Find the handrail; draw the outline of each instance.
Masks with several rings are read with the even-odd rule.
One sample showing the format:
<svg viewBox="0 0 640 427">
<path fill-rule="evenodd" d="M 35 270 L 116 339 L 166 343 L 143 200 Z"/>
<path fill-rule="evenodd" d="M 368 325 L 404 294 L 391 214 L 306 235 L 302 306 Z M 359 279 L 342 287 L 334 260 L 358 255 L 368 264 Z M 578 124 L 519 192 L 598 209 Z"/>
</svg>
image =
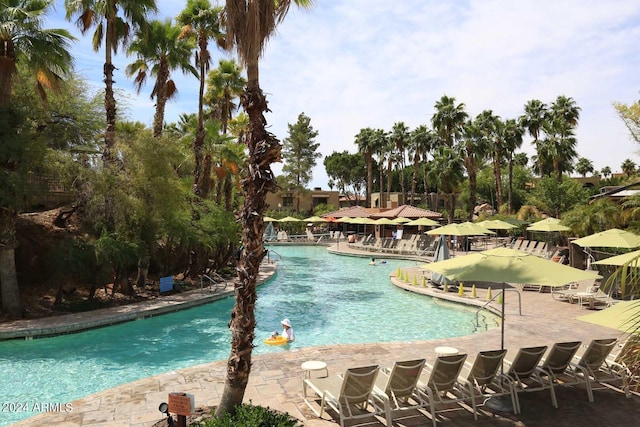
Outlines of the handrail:
<svg viewBox="0 0 640 427">
<path fill-rule="evenodd" d="M 276 251 L 272 249 L 268 249 L 267 252 L 267 262 L 269 263 L 271 262 L 270 257 L 270 253 L 272 252 L 278 256 L 281 261 L 282 259 L 282 255 L 277 252 Z"/>
<path fill-rule="evenodd" d="M 211 275 L 215 277 L 215 279 L 213 278 L 207 274 L 202 274 L 200 279 L 201 289 L 203 289 L 203 285 L 204 279 L 208 279 L 209 283 L 208 287 L 211 288 L 211 284 L 215 285 L 214 291 L 216 291 L 225 287 L 226 287 L 226 280 L 218 274 L 214 272 L 210 272 Z"/>
<path fill-rule="evenodd" d="M 475 314 L 476 322 L 476 327 L 479 327 L 479 315 L 480 311 L 484 310 L 489 304 L 498 298 L 498 296 L 502 295 L 502 290 L 484 304 L 477 310 Z M 505 288 L 504 291 L 514 291 L 516 292 L 518 296 L 519 310 L 519 315 L 522 316 L 521 303 L 521 294 L 517 289 L 509 288 Z"/>
</svg>

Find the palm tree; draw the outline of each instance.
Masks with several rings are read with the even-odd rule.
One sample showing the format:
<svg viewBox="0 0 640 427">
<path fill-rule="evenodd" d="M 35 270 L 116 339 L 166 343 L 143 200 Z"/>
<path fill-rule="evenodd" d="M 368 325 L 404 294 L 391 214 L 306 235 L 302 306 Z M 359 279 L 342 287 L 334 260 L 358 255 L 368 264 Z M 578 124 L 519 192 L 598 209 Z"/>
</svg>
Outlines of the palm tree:
<svg viewBox="0 0 640 427">
<path fill-rule="evenodd" d="M 601 174 L 605 177 L 603 178 L 608 179 L 610 175 L 611 177 L 612 172 L 610 167 L 608 166 L 606 166 L 601 169 Z"/>
<path fill-rule="evenodd" d="M 239 107 L 238 103 L 234 102 L 242 93 L 246 84 L 246 80 L 241 74 L 241 69 L 234 60 L 228 60 L 220 59 L 218 68 L 210 71 L 207 80 L 207 91 L 205 95 L 205 104 L 211 107 L 213 111 L 213 117 L 220 121 L 222 125 L 222 132 L 226 135 L 229 120 L 233 117 L 233 113 L 237 111 Z"/>
<path fill-rule="evenodd" d="M 594 173 L 594 168 L 593 164 L 589 159 L 582 157 L 580 157 L 577 162 L 575 168 L 576 172 L 580 174 L 583 178 L 586 177 L 587 173 Z"/>
<path fill-rule="evenodd" d="M 627 158 L 624 161 L 621 165 L 621 168 L 623 172 L 627 175 L 627 178 L 629 178 L 636 173 L 636 165 L 632 160 Z"/>
<path fill-rule="evenodd" d="M 42 24 L 46 15 L 54 5 L 54 0 L 13 0 L 0 3 L 0 106 L 9 104 L 11 99 L 12 85 L 12 79 L 17 70 L 18 62 L 25 65 L 34 76 L 39 93 L 44 97 L 46 89 L 56 89 L 72 67 L 73 61 L 69 52 L 70 44 L 75 38 L 67 31 L 63 29 L 43 29 Z"/>
<path fill-rule="evenodd" d="M 545 122 L 547 114 L 547 106 L 539 100 L 534 99 L 529 101 L 525 105 L 525 113 L 520 119 L 522 124 L 533 138 L 532 143 L 538 151 L 540 142 L 539 139 L 543 124 Z M 538 165 L 537 170 L 540 176 L 542 176 L 542 166 Z M 539 155 L 537 159 L 541 160 Z"/>
<path fill-rule="evenodd" d="M 209 40 L 214 39 L 221 47 L 224 42 L 224 36 L 221 26 L 222 7 L 212 7 L 209 0 L 188 0 L 186 7 L 177 17 L 178 22 L 182 26 L 182 37 L 192 37 L 196 40 L 197 50 L 195 57 L 195 64 L 199 71 L 198 123 L 196 135 L 194 141 L 194 157 L 195 161 L 194 172 L 194 186 L 196 195 L 204 198 L 208 195 L 203 186 L 204 175 L 203 150 L 206 133 L 204 125 L 204 103 L 205 79 L 211 63 L 211 54 L 208 49 Z"/>
<path fill-rule="evenodd" d="M 477 116 L 474 123 L 478 127 L 479 131 L 483 136 L 488 147 L 488 151 L 491 155 L 493 167 L 495 191 L 496 193 L 497 209 L 501 209 L 503 202 L 502 173 L 501 168 L 504 148 L 505 126 L 499 117 L 493 114 L 492 110 L 485 110 Z"/>
<path fill-rule="evenodd" d="M 443 146 L 438 146 L 433 153 L 433 167 L 429 169 L 429 179 L 434 182 L 447 201 L 448 209 L 447 208 L 448 224 L 453 223 L 454 219 L 455 205 L 455 192 L 460 182 L 462 181 L 464 172 L 463 162 L 457 150 L 453 147 Z"/>
<path fill-rule="evenodd" d="M 555 137 L 549 140 L 551 144 L 550 149 L 554 169 L 558 182 L 561 182 L 563 171 L 571 171 L 574 160 L 577 156 L 576 146 L 577 140 L 574 135 L 574 130 L 579 119 L 580 109 L 572 98 L 561 95 L 557 97 L 556 101 L 551 105 L 547 120 L 549 126 L 544 127 L 545 131 Z"/>
<path fill-rule="evenodd" d="M 285 17 L 292 2 L 303 7 L 310 7 L 311 1 L 305 0 L 227 0 L 225 10 L 228 47 L 236 51 L 241 64 L 247 69 L 247 86 L 241 98 L 241 103 L 249 118 L 249 125 L 246 139 L 248 151 L 248 163 L 242 183 L 244 203 L 239 213 L 239 218 L 242 224 L 242 249 L 237 267 L 238 275 L 235 285 L 235 302 L 229 325 L 231 332 L 231 350 L 227 365 L 227 374 L 223 393 L 215 414 L 220 417 L 225 413 L 234 414 L 238 406 L 242 403 L 251 368 L 251 357 L 255 332 L 255 322 L 256 282 L 264 252 L 263 240 L 264 226 L 263 216 L 267 206 L 265 202 L 266 193 L 277 191 L 277 184 L 270 167 L 272 163 L 280 160 L 282 147 L 273 134 L 267 132 L 264 114 L 267 109 L 266 98 L 259 84 L 259 59 L 263 52 L 267 41 L 274 33 L 277 26 Z"/>
<path fill-rule="evenodd" d="M 46 15 L 54 4 L 53 0 L 12 0 L 0 2 L 0 108 L 4 124 L 14 131 L 18 130 L 17 115 L 11 109 L 12 80 L 17 70 L 17 64 L 21 63 L 34 76 L 40 95 L 45 98 L 45 89 L 57 89 L 72 66 L 72 60 L 69 50 L 69 42 L 75 39 L 64 29 L 43 29 L 42 24 Z M 0 292 L 2 303 L 2 311 L 16 318 L 22 317 L 23 311 L 15 263 L 15 250 L 17 243 L 15 232 L 17 217 L 16 206 L 3 203 L 0 207 Z M 11 170 L 15 169 L 15 161 L 11 161 L 9 165 L 2 165 L 1 167 L 9 166 Z"/>
<path fill-rule="evenodd" d="M 486 156 L 488 148 L 487 141 L 479 128 L 473 121 L 470 120 L 465 124 L 463 136 L 459 144 L 463 159 L 463 163 L 469 178 L 469 210 L 468 219 L 473 221 L 473 216 L 477 201 L 477 172 Z"/>
<path fill-rule="evenodd" d="M 428 154 L 431 150 L 434 139 L 434 135 L 432 131 L 428 129 L 426 125 L 420 125 L 410 133 L 409 146 L 409 156 L 413 161 L 413 172 L 410 204 L 414 205 L 417 182 L 418 167 L 421 160 L 426 165 Z M 427 192 L 426 171 L 425 173 L 425 193 Z"/>
<path fill-rule="evenodd" d="M 525 130 L 517 120 L 513 119 L 509 119 L 505 121 L 504 142 L 504 148 L 507 154 L 508 168 L 508 211 L 510 215 L 513 211 L 513 177 L 514 155 L 515 150 L 521 147 Z"/>
<path fill-rule="evenodd" d="M 379 168 L 379 190 L 380 194 L 379 201 L 379 207 L 386 208 L 388 196 L 386 196 L 383 188 L 384 178 L 384 164 L 390 162 L 391 151 L 387 132 L 382 129 L 376 129 L 373 134 L 373 141 L 374 151 L 377 157 Z"/>
<path fill-rule="evenodd" d="M 190 41 L 180 38 L 181 28 L 173 25 L 170 18 L 163 22 L 157 21 L 151 21 L 146 31 L 138 30 L 135 38 L 128 47 L 127 55 L 137 55 L 137 59 L 126 67 L 125 72 L 128 77 L 136 75 L 135 84 L 138 94 L 149 76 L 155 76 L 156 80 L 150 97 L 157 100 L 153 124 L 153 137 L 161 137 L 163 128 L 165 104 L 177 94 L 177 87 L 171 77 L 171 71 L 179 69 L 185 73 L 189 72 L 197 78 L 198 74 L 196 70 L 190 63 L 190 57 L 194 46 Z"/>
<path fill-rule="evenodd" d="M 371 200 L 373 181 L 373 165 L 374 143 L 374 130 L 371 128 L 362 128 L 355 138 L 355 142 L 358 148 L 358 150 L 364 157 L 367 167 L 367 177 L 366 200 L 366 206 L 371 208 Z"/>
<path fill-rule="evenodd" d="M 456 140 L 461 134 L 464 124 L 468 117 L 463 103 L 456 105 L 456 101 L 454 97 L 450 97 L 443 95 L 435 104 L 436 113 L 432 117 L 432 124 L 433 128 L 437 133 L 441 143 L 449 147 L 453 146 Z"/>
<path fill-rule="evenodd" d="M 408 127 L 402 122 L 395 122 L 389 137 L 396 150 L 395 163 L 400 172 L 400 181 L 403 200 L 406 202 L 407 198 L 405 176 L 404 172 L 406 167 L 406 147 L 409 142 L 410 135 Z"/>
<path fill-rule="evenodd" d="M 103 153 L 103 162 L 107 168 L 113 167 L 116 158 L 112 152 L 116 138 L 116 102 L 113 89 L 113 73 L 115 69 L 112 58 L 117 52 L 120 45 L 126 45 L 132 32 L 144 28 L 149 14 L 157 12 L 156 0 L 65 0 L 66 19 L 70 20 L 77 14 L 76 25 L 84 35 L 92 26 L 96 27 L 93 37 L 93 51 L 99 51 L 104 40 L 105 60 L 104 66 L 106 126 Z"/>
</svg>

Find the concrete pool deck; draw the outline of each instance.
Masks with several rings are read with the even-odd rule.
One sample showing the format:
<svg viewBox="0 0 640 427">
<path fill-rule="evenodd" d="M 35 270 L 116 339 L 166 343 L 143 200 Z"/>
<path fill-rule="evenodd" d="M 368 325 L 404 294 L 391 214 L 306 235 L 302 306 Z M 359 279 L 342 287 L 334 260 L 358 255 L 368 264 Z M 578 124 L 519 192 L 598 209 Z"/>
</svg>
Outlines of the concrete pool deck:
<svg viewBox="0 0 640 427">
<path fill-rule="evenodd" d="M 253 366 L 244 401 L 285 411 L 303 421 L 306 427 L 337 426 L 335 419 L 325 414 L 320 420 L 306 406 L 302 399 L 301 386 L 304 373 L 300 366 L 306 360 L 321 360 L 327 363 L 330 375 L 344 372 L 347 367 L 375 364 L 389 366 L 398 359 L 425 358 L 431 364 L 436 356 L 434 348 L 443 345 L 455 347 L 473 359 L 478 351 L 500 348 L 500 328 L 493 329 L 465 337 L 424 341 L 323 346 L 253 356 Z M 17 427 L 30 426 L 149 427 L 163 418 L 158 409 L 159 402 L 166 401 L 169 392 L 194 393 L 197 407 L 217 405 L 223 390 L 226 364 L 226 360 L 196 366 L 143 379 L 90 395 L 69 403 L 73 411 L 57 413 L 43 413 L 13 424 Z M 589 403 L 584 388 L 561 388 L 558 392 L 559 409 L 554 409 L 551 404 L 548 391 L 528 393 L 521 397 L 523 413 L 516 416 L 510 413 L 495 413 L 484 411 L 476 423 L 469 412 L 457 411 L 439 418 L 444 426 L 560 426 L 579 425 L 602 426 L 640 425 L 640 397 L 634 396 L 627 400 L 623 394 L 612 390 L 594 391 L 595 403 Z M 519 347 L 537 345 L 551 345 L 555 342 L 580 340 L 586 345 L 591 339 L 622 336 L 619 331 L 579 321 L 575 318 L 589 311 L 576 305 L 555 301 L 549 293 L 522 292 L 522 317 L 513 298 L 506 298 L 505 347 L 509 349 L 508 357 L 512 357 Z M 417 412 L 412 416 L 393 424 L 399 426 L 415 426 L 430 425 L 430 419 Z M 339 251 L 345 255 L 392 258 L 389 254 L 349 251 L 348 245 L 341 243 Z M 401 282 L 394 278 L 393 283 L 408 290 L 427 294 L 437 291 Z M 407 324 L 398 327 L 430 327 L 420 323 L 420 319 L 408 319 Z M 42 319 L 42 322 L 31 321 L 30 328 L 51 324 L 52 319 Z M 380 419 L 372 419 L 368 425 L 384 425 Z M 418 266 L 406 270 L 411 274 L 418 274 Z M 198 294 L 194 293 L 191 298 L 198 299 Z M 9 326 L 1 324 L 0 331 Z"/>
</svg>

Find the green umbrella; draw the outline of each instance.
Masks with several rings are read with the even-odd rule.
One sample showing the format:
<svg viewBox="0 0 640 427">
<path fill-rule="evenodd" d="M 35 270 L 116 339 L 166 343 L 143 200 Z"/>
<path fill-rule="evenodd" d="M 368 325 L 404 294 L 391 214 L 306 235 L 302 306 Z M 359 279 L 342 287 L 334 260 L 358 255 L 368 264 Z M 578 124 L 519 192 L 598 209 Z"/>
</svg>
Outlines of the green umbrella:
<svg viewBox="0 0 640 427">
<path fill-rule="evenodd" d="M 504 348 L 504 293 L 505 283 L 513 283 L 552 286 L 561 286 L 571 282 L 602 277 L 597 272 L 581 270 L 508 248 L 497 248 L 485 251 L 430 264 L 424 264 L 419 267 L 421 268 L 438 273 L 451 280 L 502 283 L 502 305 L 501 348 Z"/>
<path fill-rule="evenodd" d="M 279 222 L 298 222 L 303 220 L 290 216 L 289 216 L 279 219 Z"/>
<path fill-rule="evenodd" d="M 380 225 L 397 225 L 397 223 L 392 220 L 388 218 L 380 218 L 372 221 L 371 224 Z"/>
<path fill-rule="evenodd" d="M 546 259 L 508 248 L 497 248 L 440 262 L 421 265 L 421 268 L 436 272 L 450 279 L 462 281 L 501 282 L 524 284 L 552 286 L 561 286 L 571 282 L 601 277 L 596 272 L 582 270 L 556 263 Z"/>
<path fill-rule="evenodd" d="M 427 231 L 426 234 L 433 235 L 467 236 L 481 235 L 490 234 L 495 234 L 495 233 L 469 222 L 460 224 L 454 223 L 450 224 L 437 228 Z"/>
<path fill-rule="evenodd" d="M 392 220 L 395 224 L 401 224 L 410 222 L 413 220 L 406 218 L 402 217 L 398 217 Z"/>
<path fill-rule="evenodd" d="M 268 216 L 264 216 L 263 219 L 264 222 L 278 222 L 278 220 Z"/>
<path fill-rule="evenodd" d="M 339 223 L 349 223 L 351 222 L 353 218 L 344 216 L 346 217 L 341 217 L 335 220 L 334 222 Z"/>
<path fill-rule="evenodd" d="M 582 247 L 598 247 L 621 248 L 625 248 L 630 249 L 640 247 L 640 236 L 630 232 L 618 229 L 612 229 L 597 233 L 575 240 L 572 243 L 576 244 Z"/>
<path fill-rule="evenodd" d="M 517 227 L 517 226 L 501 220 L 486 220 L 476 223 L 476 224 L 481 226 L 487 229 L 494 230 L 509 230 Z"/>
<path fill-rule="evenodd" d="M 622 266 L 627 263 L 632 262 L 630 265 L 632 267 L 640 267 L 640 250 L 631 252 L 611 257 L 592 263 L 592 265 L 605 265 Z"/>
<path fill-rule="evenodd" d="M 622 301 L 617 303 L 612 306 L 602 310 L 585 315 L 577 317 L 578 320 L 596 324 L 627 332 L 632 328 L 636 326 L 640 317 L 640 301 L 636 300 L 630 301 Z"/>
<path fill-rule="evenodd" d="M 406 223 L 405 224 L 405 225 L 410 226 L 437 226 L 441 224 L 429 218 L 423 217 L 411 221 Z"/>
<path fill-rule="evenodd" d="M 303 220 L 303 221 L 308 222 L 328 222 L 328 220 L 324 218 L 317 216 L 313 216 Z"/>
<path fill-rule="evenodd" d="M 555 232 L 561 232 L 570 230 L 570 228 L 561 224 L 560 225 L 560 220 L 555 218 L 550 217 L 543 220 L 537 222 L 527 227 L 527 231 Z"/>
<path fill-rule="evenodd" d="M 374 220 L 370 218 L 366 217 L 355 217 L 357 218 L 352 218 L 349 222 L 353 224 L 373 224 L 374 222 Z"/>
</svg>

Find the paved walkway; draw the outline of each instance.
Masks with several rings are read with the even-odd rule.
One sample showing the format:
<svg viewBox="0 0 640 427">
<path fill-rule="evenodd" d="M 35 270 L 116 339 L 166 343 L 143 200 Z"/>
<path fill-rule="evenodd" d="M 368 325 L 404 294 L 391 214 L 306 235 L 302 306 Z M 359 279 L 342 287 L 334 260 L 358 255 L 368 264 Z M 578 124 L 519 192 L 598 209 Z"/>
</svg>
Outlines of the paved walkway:
<svg viewBox="0 0 640 427">
<path fill-rule="evenodd" d="M 477 351 L 500 348 L 500 328 L 495 328 L 485 332 L 458 338 L 426 341 L 325 346 L 292 350 L 288 352 L 256 355 L 245 397 L 245 401 L 285 411 L 303 421 L 306 427 L 337 426 L 334 419 L 326 415 L 320 420 L 303 403 L 301 392 L 302 371 L 299 365 L 306 360 L 324 360 L 328 365 L 330 374 L 342 373 L 346 367 L 376 363 L 382 366 L 390 366 L 395 360 L 426 357 L 429 362 L 436 357 L 434 347 L 441 345 L 453 346 L 469 354 L 470 359 Z M 12 426 L 32 426 L 149 427 L 163 418 L 158 410 L 159 402 L 166 401 L 168 392 L 183 392 L 195 394 L 196 406 L 210 407 L 218 404 L 224 385 L 226 361 L 219 361 L 146 378 L 70 402 L 73 410 L 66 413 L 44 413 L 17 423 Z M 477 423 L 467 411 L 456 411 L 442 419 L 442 426 L 566 426 L 575 425 L 604 426 L 640 425 L 640 398 L 635 396 L 629 399 L 614 390 L 595 391 L 596 403 L 588 403 L 585 390 L 564 387 L 558 392 L 560 409 L 553 409 L 547 392 L 529 393 L 522 398 L 523 413 L 519 415 L 484 412 Z M 580 340 L 587 344 L 591 339 L 621 335 L 618 331 L 579 321 L 574 318 L 587 312 L 576 305 L 554 301 L 549 293 L 523 292 L 523 314 L 519 316 L 516 298 L 506 298 L 505 347 L 509 349 L 508 358 L 520 347 L 572 340 Z M 401 426 L 417 426 L 430 425 L 430 420 L 418 412 L 394 425 Z M 412 291 L 427 293 L 434 291 L 392 278 L 393 283 Z M 420 319 L 408 319 L 403 327 L 426 328 L 438 326 L 421 324 Z M 341 252 L 354 256 L 372 256 L 369 252 L 361 253 L 350 251 L 341 244 Z M 52 323 L 49 318 L 39 322 L 31 321 L 27 326 L 37 330 L 43 324 Z M 385 425 L 378 419 L 372 419 L 368 425 Z M 410 276 L 422 273 L 416 268 L 409 271 Z M 0 330 L 6 332 L 7 326 L 3 326 Z M 194 293 L 194 300 L 200 298 Z"/>
</svg>

